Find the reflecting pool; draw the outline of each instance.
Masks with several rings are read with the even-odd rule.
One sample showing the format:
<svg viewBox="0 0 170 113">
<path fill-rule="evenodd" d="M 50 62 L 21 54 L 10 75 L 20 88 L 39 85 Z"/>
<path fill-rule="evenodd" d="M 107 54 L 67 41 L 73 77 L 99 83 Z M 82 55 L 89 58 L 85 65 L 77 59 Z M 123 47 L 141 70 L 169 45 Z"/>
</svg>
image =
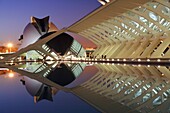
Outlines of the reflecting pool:
<svg viewBox="0 0 170 113">
<path fill-rule="evenodd" d="M 138 112 L 147 113 L 166 113 L 170 112 L 170 106 L 169 108 L 170 101 L 169 97 L 170 93 L 170 87 L 169 83 L 170 77 L 170 67 L 167 65 L 152 65 L 130 64 L 107 63 L 91 62 L 76 62 L 54 61 L 47 61 L 45 62 L 20 62 L 6 63 L 6 67 L 1 68 L 1 80 L 0 78 L 1 87 L 0 85 L 1 91 L 1 106 L 0 110 L 4 113 L 15 112 L 38 112 L 45 113 L 47 112 L 54 113 L 58 112 L 63 113 L 69 112 L 80 113 L 98 113 L 103 112 L 140 113 Z"/>
</svg>

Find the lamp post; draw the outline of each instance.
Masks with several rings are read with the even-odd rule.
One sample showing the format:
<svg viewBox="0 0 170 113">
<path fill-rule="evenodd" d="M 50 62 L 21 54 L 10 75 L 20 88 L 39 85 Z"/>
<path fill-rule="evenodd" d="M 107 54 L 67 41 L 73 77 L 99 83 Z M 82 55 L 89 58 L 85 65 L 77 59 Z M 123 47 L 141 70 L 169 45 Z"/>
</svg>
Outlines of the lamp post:
<svg viewBox="0 0 170 113">
<path fill-rule="evenodd" d="M 12 43 L 8 43 L 7 46 L 8 47 L 10 51 L 8 52 L 11 52 L 11 47 L 12 49 L 13 45 Z"/>
</svg>

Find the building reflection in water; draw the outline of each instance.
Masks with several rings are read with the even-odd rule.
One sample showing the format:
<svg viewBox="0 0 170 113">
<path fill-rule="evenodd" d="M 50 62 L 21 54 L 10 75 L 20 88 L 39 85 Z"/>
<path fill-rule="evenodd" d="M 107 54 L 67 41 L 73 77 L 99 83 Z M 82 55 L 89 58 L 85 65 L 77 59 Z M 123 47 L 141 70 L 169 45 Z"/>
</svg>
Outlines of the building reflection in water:
<svg viewBox="0 0 170 113">
<path fill-rule="evenodd" d="M 36 80 L 29 78 L 25 76 L 24 76 L 22 80 L 21 78 L 21 83 L 22 81 L 23 85 L 25 85 L 26 89 L 30 95 L 34 97 L 34 101 L 35 103 L 41 100 L 45 99 L 51 101 L 53 101 L 52 95 L 56 94 L 57 90 L 58 89 L 52 88 L 51 87 Z"/>
<path fill-rule="evenodd" d="M 163 113 L 170 112 L 169 108 L 170 101 L 169 97 L 170 93 L 170 86 L 169 82 L 170 78 L 169 76 L 170 72 L 170 67 L 168 66 L 135 65 L 117 64 L 110 63 L 104 64 L 99 64 L 95 63 L 93 64 L 98 70 L 98 72 L 88 80 L 82 83 L 75 87 L 69 88 L 68 87 L 66 91 L 70 92 L 78 96 L 89 103 L 93 102 L 93 95 L 96 99 L 99 96 L 101 99 L 101 101 L 92 104 L 100 107 L 104 101 L 102 99 L 108 99 L 109 104 L 113 104 L 111 110 L 115 109 L 115 111 L 127 112 L 157 113 L 155 112 Z M 43 80 L 47 79 L 50 81 L 35 80 L 28 77 L 24 77 L 21 81 L 25 86 L 27 90 L 34 98 L 35 102 L 45 99 L 52 101 L 52 95 L 55 95 L 59 89 L 52 83 L 58 84 L 58 85 L 66 88 L 65 86 L 73 82 L 81 73 L 87 64 L 83 63 L 74 63 L 68 62 L 70 63 L 52 62 L 45 63 L 35 62 L 31 62 L 21 65 L 9 66 L 14 68 L 15 66 L 19 70 L 25 71 L 30 73 L 30 76 L 36 76 L 43 77 Z M 119 106 L 114 108 L 114 105 L 118 105 Z M 15 69 L 16 73 L 18 71 Z M 90 95 L 92 98 L 89 98 Z"/>
<path fill-rule="evenodd" d="M 55 62 L 52 67 L 47 69 L 47 71 L 43 71 L 48 67 L 44 66 L 49 64 L 47 63 L 53 63 L 51 62 L 46 63 L 36 62 L 27 62 L 26 64 L 18 66 L 20 67 L 18 68 L 32 73 L 44 72 L 43 76 L 45 77 L 51 81 L 62 86 L 64 86 L 68 85 L 74 81 L 81 73 L 84 69 L 85 65 L 85 63 L 69 63 L 67 64 L 63 63 Z M 32 79 L 26 76 L 25 76 L 19 81 L 21 81 L 24 86 L 25 84 L 26 89 L 30 95 L 34 97 L 34 101 L 35 103 L 41 100 L 46 99 L 46 100 L 53 101 L 53 100 L 52 96 L 56 94 L 58 90 L 57 88 L 49 86 L 48 84 L 45 84 L 34 79 Z"/>
<path fill-rule="evenodd" d="M 81 86 L 94 92 L 110 99 L 123 105 L 131 108 L 131 111 L 138 111 L 146 113 L 146 112 L 157 113 L 155 112 L 164 113 L 169 112 L 170 106 L 169 108 L 170 101 L 169 97 L 170 93 L 170 86 L 169 81 L 170 67 L 168 66 L 153 66 L 131 65 L 110 65 L 96 64 L 98 65 L 94 65 L 99 69 L 98 73 L 89 80 L 81 85 Z"/>
</svg>

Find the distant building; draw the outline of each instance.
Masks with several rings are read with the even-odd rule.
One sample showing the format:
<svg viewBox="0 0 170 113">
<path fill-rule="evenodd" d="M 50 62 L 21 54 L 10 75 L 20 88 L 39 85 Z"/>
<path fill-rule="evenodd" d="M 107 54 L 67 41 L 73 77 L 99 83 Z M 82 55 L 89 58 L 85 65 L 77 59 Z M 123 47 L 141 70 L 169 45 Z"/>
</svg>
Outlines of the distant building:
<svg viewBox="0 0 170 113">
<path fill-rule="evenodd" d="M 10 52 L 10 48 L 9 48 L 5 46 L 0 46 L 0 53 L 6 53 Z M 18 50 L 18 48 L 16 47 L 12 47 L 11 50 L 11 52 L 14 52 Z"/>
</svg>

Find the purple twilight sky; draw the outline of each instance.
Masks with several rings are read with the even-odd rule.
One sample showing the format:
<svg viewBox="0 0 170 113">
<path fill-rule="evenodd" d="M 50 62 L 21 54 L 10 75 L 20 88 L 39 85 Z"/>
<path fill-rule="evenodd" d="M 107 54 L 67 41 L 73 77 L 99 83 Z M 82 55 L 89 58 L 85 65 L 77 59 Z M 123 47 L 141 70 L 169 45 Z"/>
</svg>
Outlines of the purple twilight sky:
<svg viewBox="0 0 170 113">
<path fill-rule="evenodd" d="M 67 27 L 74 23 L 86 15 L 100 6 L 100 3 L 96 0 L 0 0 L 0 45 L 6 45 L 6 43 L 11 42 L 16 44 L 18 40 L 20 35 L 22 34 L 25 27 L 30 21 L 30 17 L 33 16 L 40 18 L 42 18 L 46 16 L 50 16 L 50 21 L 51 21 L 60 29 L 64 27 Z M 89 43 L 84 43 L 88 45 Z"/>
</svg>

